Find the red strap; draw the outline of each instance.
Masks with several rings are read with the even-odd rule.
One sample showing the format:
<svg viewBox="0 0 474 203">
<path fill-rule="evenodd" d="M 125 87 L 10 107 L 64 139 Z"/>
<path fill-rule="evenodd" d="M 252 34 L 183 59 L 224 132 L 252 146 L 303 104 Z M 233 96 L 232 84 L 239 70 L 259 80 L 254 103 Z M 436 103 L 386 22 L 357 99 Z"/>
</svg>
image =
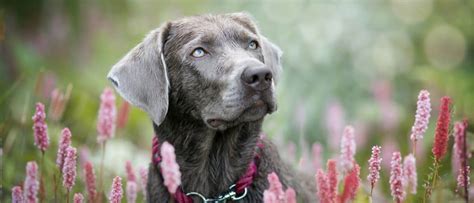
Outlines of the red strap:
<svg viewBox="0 0 474 203">
<path fill-rule="evenodd" d="M 258 152 L 255 153 L 254 160 L 251 161 L 245 173 L 235 184 L 235 191 L 238 195 L 245 191 L 245 188 L 249 187 L 253 183 L 253 179 L 254 179 L 257 173 L 257 166 L 256 162 L 258 162 L 260 157 Z M 154 135 L 152 142 L 152 163 L 157 165 L 161 162 L 160 149 L 160 144 L 157 137 Z M 181 187 L 178 187 L 174 195 L 174 199 L 179 203 L 192 203 L 192 198 L 186 195 L 183 191 Z M 261 150 L 264 146 L 260 138 L 257 143 L 257 147 Z"/>
</svg>

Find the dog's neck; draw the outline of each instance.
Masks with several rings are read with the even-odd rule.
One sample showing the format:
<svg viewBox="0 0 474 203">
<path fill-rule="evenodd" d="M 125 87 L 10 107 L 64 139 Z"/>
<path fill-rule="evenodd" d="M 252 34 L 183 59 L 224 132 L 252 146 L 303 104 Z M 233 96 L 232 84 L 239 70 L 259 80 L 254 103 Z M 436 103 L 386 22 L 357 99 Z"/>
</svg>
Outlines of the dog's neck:
<svg viewBox="0 0 474 203">
<path fill-rule="evenodd" d="M 244 174 L 249 164 L 254 157 L 254 152 L 261 128 L 262 120 L 241 124 L 223 131 L 219 131 L 209 128 L 201 121 L 188 116 L 178 114 L 174 114 L 169 111 L 167 116 L 163 123 L 159 126 L 154 123 L 154 130 L 160 142 L 167 141 L 175 147 L 176 158 L 182 174 L 182 184 L 184 192 L 198 192 L 209 197 L 225 191 Z"/>
</svg>

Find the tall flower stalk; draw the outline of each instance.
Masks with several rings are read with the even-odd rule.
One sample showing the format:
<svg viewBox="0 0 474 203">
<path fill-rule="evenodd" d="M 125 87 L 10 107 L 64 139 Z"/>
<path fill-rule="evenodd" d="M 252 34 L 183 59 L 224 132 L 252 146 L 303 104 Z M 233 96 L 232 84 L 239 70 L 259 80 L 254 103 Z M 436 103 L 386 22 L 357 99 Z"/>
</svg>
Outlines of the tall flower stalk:
<svg viewBox="0 0 474 203">
<path fill-rule="evenodd" d="M 338 179 L 337 167 L 337 163 L 336 160 L 330 159 L 327 162 L 327 174 L 329 190 L 328 197 L 331 200 L 335 201 L 337 197 Z"/>
<path fill-rule="evenodd" d="M 404 179 L 406 184 L 404 185 L 407 190 L 412 194 L 416 194 L 417 192 L 417 179 L 416 164 L 416 160 L 413 154 L 410 154 L 404 158 L 403 167 Z"/>
<path fill-rule="evenodd" d="M 86 161 L 84 165 L 84 172 L 85 184 L 88 195 L 89 202 L 95 202 L 97 194 L 96 185 L 96 179 L 94 171 L 92 162 L 88 161 Z"/>
<path fill-rule="evenodd" d="M 371 187 L 370 193 L 370 197 L 372 198 L 373 190 L 376 183 L 380 178 L 380 174 L 381 166 L 382 159 L 380 155 L 381 151 L 381 147 L 379 146 L 373 146 L 372 148 L 372 152 L 371 157 L 368 162 L 369 162 L 369 174 L 367 178 L 367 179 L 370 183 Z"/>
<path fill-rule="evenodd" d="M 391 164 L 390 181 L 389 179 L 391 192 L 393 198 L 396 203 L 401 203 L 404 199 L 406 194 L 404 190 L 404 182 L 403 171 L 402 160 L 400 152 L 394 152 L 392 156 Z"/>
<path fill-rule="evenodd" d="M 23 187 L 24 187 L 24 198 L 25 202 L 30 203 L 36 203 L 38 200 L 37 196 L 38 194 L 39 187 L 40 184 L 38 180 L 38 166 L 35 161 L 31 161 L 27 163 L 26 170 L 26 176 Z"/>
<path fill-rule="evenodd" d="M 147 190 L 146 187 L 148 180 L 148 170 L 144 167 L 140 167 L 139 169 L 140 185 L 143 195 L 144 199 L 145 199 L 147 195 L 146 190 Z"/>
<path fill-rule="evenodd" d="M 109 197 L 109 202 L 112 203 L 120 203 L 123 196 L 123 191 L 122 187 L 121 178 L 118 176 L 113 179 L 113 180 Z"/>
<path fill-rule="evenodd" d="M 114 93 L 112 89 L 108 87 L 106 87 L 100 97 L 101 99 L 100 109 L 99 109 L 97 126 L 98 136 L 98 142 L 101 146 L 102 150 L 102 154 L 101 158 L 99 176 L 99 186 L 100 190 L 98 191 L 102 191 L 103 185 L 103 167 L 105 155 L 106 145 L 106 141 L 114 136 L 115 132 L 116 124 L 116 117 L 117 111 L 116 113 L 115 97 Z M 100 192 L 99 199 L 97 200 L 101 201 L 102 196 L 102 192 Z"/>
<path fill-rule="evenodd" d="M 351 170 L 355 162 L 354 157 L 356 150 L 356 146 L 354 132 L 354 128 L 351 126 L 346 126 L 344 130 L 343 135 L 341 139 L 341 149 L 340 160 L 339 160 L 343 174 Z"/>
<path fill-rule="evenodd" d="M 174 195 L 177 189 L 181 183 L 181 173 L 179 169 L 179 165 L 177 164 L 176 159 L 174 148 L 172 145 L 167 142 L 164 142 L 161 147 L 161 150 L 162 162 L 160 163 L 161 167 L 161 171 L 163 175 L 164 183 L 164 184 L 167 188 L 169 192 L 169 193 Z"/>
<path fill-rule="evenodd" d="M 360 169 L 359 165 L 355 164 L 354 164 L 353 168 L 348 172 L 344 180 L 344 188 L 342 193 L 340 196 L 340 202 L 343 203 L 347 202 L 352 201 L 356 198 L 357 191 L 360 185 L 360 179 L 359 177 L 360 173 Z"/>
<path fill-rule="evenodd" d="M 316 175 L 317 191 L 317 195 L 319 199 L 319 202 L 324 203 L 330 203 L 331 201 L 329 197 L 330 190 L 329 185 L 329 181 L 327 176 L 322 169 L 318 169 Z"/>
<path fill-rule="evenodd" d="M 41 152 L 41 163 L 40 174 L 41 172 L 40 179 L 40 201 L 41 203 L 44 199 L 45 195 L 45 191 L 43 177 L 43 173 L 45 152 L 48 147 L 49 147 L 50 143 L 50 142 L 47 130 L 48 130 L 48 127 L 45 120 L 46 120 L 45 105 L 39 102 L 37 103 L 36 104 L 36 110 L 32 118 L 33 122 L 33 127 L 35 144 Z"/>
<path fill-rule="evenodd" d="M 69 195 L 75 183 L 76 177 L 76 162 L 77 152 L 76 148 L 69 146 L 66 150 L 66 154 L 63 167 L 62 169 L 63 175 L 63 186 L 66 188 L 67 194 L 66 193 L 67 202 L 69 202 Z"/>
<path fill-rule="evenodd" d="M 413 148 L 413 155 L 415 155 L 416 151 L 416 145 L 418 140 L 422 139 L 428 127 L 431 109 L 430 99 L 429 95 L 431 94 L 426 90 L 421 90 L 418 97 L 416 114 L 415 117 L 415 121 L 413 126 L 411 130 L 411 134 L 410 139 L 412 140 Z"/>
<path fill-rule="evenodd" d="M 440 108 L 435 131 L 435 138 L 433 147 L 432 152 L 434 157 L 433 170 L 429 176 L 428 175 L 428 180 L 426 186 L 425 184 L 425 188 L 424 203 L 428 200 L 431 195 L 432 191 L 436 186 L 440 164 L 440 160 L 443 158 L 447 151 L 447 146 L 449 138 L 449 128 L 451 116 L 450 108 L 451 100 L 449 97 L 442 97 L 441 100 Z"/>
<path fill-rule="evenodd" d="M 24 203 L 24 199 L 23 192 L 20 186 L 16 186 L 12 188 L 12 203 Z"/>
<path fill-rule="evenodd" d="M 453 148 L 453 153 L 459 165 L 456 169 L 458 170 L 457 179 L 457 190 L 461 188 L 463 189 L 463 196 L 466 202 L 469 202 L 469 196 L 468 189 L 470 178 L 469 180 L 470 171 L 470 167 L 468 163 L 469 156 L 467 150 L 468 150 L 467 141 L 466 131 L 468 126 L 467 119 L 462 122 L 456 122 L 454 125 L 454 136 L 455 140 Z M 455 168 L 452 169 L 455 170 Z"/>
<path fill-rule="evenodd" d="M 71 143 L 71 139 L 72 135 L 70 130 L 68 128 L 64 128 L 61 132 L 57 155 L 56 164 L 59 170 L 59 175 L 61 175 L 67 153 L 67 148 L 70 147 Z M 57 186 L 59 178 L 57 180 L 55 176 L 54 181 L 55 186 L 54 189 L 54 198 L 57 199 Z"/>
</svg>

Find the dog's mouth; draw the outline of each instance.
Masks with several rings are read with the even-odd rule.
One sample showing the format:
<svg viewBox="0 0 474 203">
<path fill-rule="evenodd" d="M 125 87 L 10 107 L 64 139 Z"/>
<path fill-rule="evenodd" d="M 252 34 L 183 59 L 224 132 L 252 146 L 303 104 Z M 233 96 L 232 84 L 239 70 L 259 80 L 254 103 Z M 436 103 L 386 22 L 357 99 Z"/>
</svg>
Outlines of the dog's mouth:
<svg viewBox="0 0 474 203">
<path fill-rule="evenodd" d="M 224 130 L 229 127 L 237 125 L 243 122 L 250 122 L 259 120 L 263 118 L 267 113 L 271 113 L 277 109 L 273 103 L 263 101 L 262 99 L 259 99 L 254 102 L 248 107 L 243 110 L 241 114 L 234 119 L 228 120 L 220 118 L 209 118 L 205 120 L 206 124 L 210 127 L 214 129 L 220 130 Z"/>
</svg>

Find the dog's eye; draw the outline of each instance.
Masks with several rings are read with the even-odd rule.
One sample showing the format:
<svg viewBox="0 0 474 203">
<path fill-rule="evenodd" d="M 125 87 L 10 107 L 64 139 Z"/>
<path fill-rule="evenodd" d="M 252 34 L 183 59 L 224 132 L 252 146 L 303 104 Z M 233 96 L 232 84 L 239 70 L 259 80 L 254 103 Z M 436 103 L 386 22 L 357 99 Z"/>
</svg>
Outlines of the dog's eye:
<svg viewBox="0 0 474 203">
<path fill-rule="evenodd" d="M 194 49 L 191 55 L 194 57 L 198 58 L 203 57 L 206 53 L 204 49 L 202 48 L 197 48 L 195 49 Z"/>
<path fill-rule="evenodd" d="M 253 40 L 253 41 L 250 42 L 248 46 L 249 49 L 257 49 L 258 47 L 258 42 Z"/>
</svg>

